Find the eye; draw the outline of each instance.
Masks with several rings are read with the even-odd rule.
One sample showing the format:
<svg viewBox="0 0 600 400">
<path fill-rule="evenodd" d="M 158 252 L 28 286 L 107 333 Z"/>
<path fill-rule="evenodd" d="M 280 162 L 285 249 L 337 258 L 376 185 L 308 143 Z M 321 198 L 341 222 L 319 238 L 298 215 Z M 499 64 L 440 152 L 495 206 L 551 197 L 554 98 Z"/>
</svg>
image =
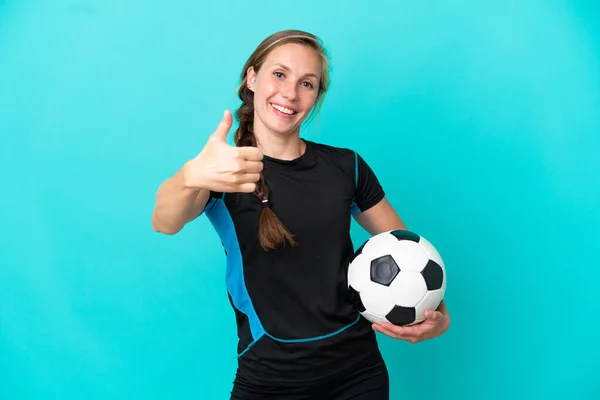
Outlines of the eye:
<svg viewBox="0 0 600 400">
<path fill-rule="evenodd" d="M 302 84 L 311 89 L 314 88 L 313 84 L 311 82 L 307 81 L 303 82 Z"/>
<path fill-rule="evenodd" d="M 278 71 L 277 71 L 273 73 L 275 74 L 274 75 L 278 78 L 282 79 L 282 78 L 286 76 L 282 73 Z"/>
</svg>

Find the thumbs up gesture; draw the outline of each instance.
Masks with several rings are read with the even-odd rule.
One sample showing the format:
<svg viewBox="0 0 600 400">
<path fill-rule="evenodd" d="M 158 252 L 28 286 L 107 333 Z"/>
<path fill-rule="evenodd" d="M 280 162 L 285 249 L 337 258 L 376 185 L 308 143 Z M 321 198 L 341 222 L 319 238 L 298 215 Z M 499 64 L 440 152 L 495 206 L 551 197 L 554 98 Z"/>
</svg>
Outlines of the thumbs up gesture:
<svg viewBox="0 0 600 400">
<path fill-rule="evenodd" d="M 256 188 L 256 184 L 259 180 L 263 165 L 263 153 L 255 147 L 236 147 L 226 144 L 226 137 L 232 125 L 232 115 L 227 109 L 217 128 L 210 136 L 202 151 L 195 157 L 187 162 L 183 168 L 184 183 L 186 187 L 211 190 L 217 192 L 253 192 Z"/>
</svg>

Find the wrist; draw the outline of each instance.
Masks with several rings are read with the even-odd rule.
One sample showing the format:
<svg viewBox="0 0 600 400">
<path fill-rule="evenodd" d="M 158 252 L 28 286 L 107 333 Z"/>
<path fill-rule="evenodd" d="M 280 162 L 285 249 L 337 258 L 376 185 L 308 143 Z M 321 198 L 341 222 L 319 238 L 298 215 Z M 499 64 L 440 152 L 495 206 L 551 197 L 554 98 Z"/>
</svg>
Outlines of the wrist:
<svg viewBox="0 0 600 400">
<path fill-rule="evenodd" d="M 181 178 L 180 182 L 183 189 L 187 191 L 197 192 L 204 189 L 203 184 L 202 177 L 196 170 L 195 172 L 192 164 L 193 160 L 188 160 L 182 167 L 180 171 Z"/>
</svg>

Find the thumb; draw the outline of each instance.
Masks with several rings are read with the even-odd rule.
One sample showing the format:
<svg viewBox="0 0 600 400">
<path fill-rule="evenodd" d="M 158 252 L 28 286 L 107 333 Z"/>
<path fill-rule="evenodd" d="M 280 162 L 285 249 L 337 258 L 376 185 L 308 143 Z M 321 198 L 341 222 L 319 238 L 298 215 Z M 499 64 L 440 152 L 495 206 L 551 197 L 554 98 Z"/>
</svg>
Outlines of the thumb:
<svg viewBox="0 0 600 400">
<path fill-rule="evenodd" d="M 425 313 L 425 317 L 430 320 L 433 321 L 437 320 L 439 316 L 437 312 L 434 310 L 427 310 Z"/>
<path fill-rule="evenodd" d="M 232 125 L 232 113 L 228 110 L 224 110 L 224 114 L 222 119 L 218 125 L 217 128 L 210 137 L 210 141 L 221 142 L 225 142 L 228 133 Z"/>
</svg>

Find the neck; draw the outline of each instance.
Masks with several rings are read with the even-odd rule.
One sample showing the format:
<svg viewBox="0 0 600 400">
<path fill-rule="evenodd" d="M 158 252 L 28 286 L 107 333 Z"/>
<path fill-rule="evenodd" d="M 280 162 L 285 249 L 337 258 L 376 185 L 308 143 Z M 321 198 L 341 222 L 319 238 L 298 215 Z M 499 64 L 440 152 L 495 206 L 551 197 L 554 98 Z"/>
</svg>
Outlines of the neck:
<svg viewBox="0 0 600 400">
<path fill-rule="evenodd" d="M 255 134 L 258 149 L 265 155 L 269 157 L 284 160 L 292 160 L 301 156 L 305 150 L 305 143 L 299 138 L 299 132 L 284 135 L 280 135 L 260 129 L 255 125 Z"/>
</svg>

